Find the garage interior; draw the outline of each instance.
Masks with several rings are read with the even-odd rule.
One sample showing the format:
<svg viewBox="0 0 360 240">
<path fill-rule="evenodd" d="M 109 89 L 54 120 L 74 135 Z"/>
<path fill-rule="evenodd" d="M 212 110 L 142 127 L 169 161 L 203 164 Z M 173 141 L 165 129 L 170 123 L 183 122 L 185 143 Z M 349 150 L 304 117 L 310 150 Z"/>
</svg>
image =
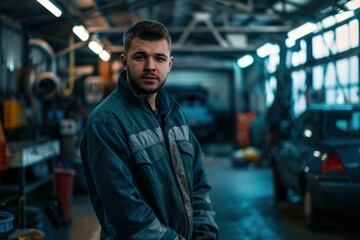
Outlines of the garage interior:
<svg viewBox="0 0 360 240">
<path fill-rule="evenodd" d="M 303 222 L 302 198 L 290 192 L 287 202 L 277 203 L 274 198 L 271 151 L 281 138 L 280 128 L 299 117 L 312 104 L 339 105 L 360 103 L 359 56 L 359 0 L 147 0 L 1 0 L 0 6 L 0 211 L 13 213 L 12 228 L 7 231 L 0 231 L 0 239 L 12 239 L 17 234 L 40 234 L 42 239 L 90 240 L 99 238 L 100 228 L 87 195 L 78 148 L 83 125 L 91 111 L 117 86 L 118 74 L 121 69 L 120 56 L 124 50 L 122 39 L 124 31 L 137 20 L 152 19 L 164 23 L 172 36 L 174 64 L 164 87 L 175 96 L 188 115 L 190 125 L 202 145 L 209 181 L 213 187 L 212 198 L 222 240 L 260 239 L 360 239 L 360 231 L 353 226 L 360 223 L 354 219 L 337 222 L 319 232 L 307 229 Z M 41 2 L 52 3 L 56 9 L 52 14 Z M 90 47 L 92 43 L 97 43 L 102 50 L 96 54 Z M 82 29 L 86 35 L 78 36 L 75 29 Z M 360 149 L 355 157 L 360 163 Z"/>
</svg>

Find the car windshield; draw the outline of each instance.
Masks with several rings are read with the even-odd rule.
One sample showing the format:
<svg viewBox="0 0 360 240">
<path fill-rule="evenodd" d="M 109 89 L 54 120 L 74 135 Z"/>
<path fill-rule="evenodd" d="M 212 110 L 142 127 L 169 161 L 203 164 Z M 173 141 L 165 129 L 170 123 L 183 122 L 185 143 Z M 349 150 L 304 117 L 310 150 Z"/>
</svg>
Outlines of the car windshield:
<svg viewBox="0 0 360 240">
<path fill-rule="evenodd" d="M 334 112 L 330 112 L 327 116 L 326 127 L 326 132 L 328 136 L 335 137 L 349 137 L 360 136 L 360 110 L 355 110 L 357 111 L 344 111 L 342 112 L 338 111 Z"/>
</svg>

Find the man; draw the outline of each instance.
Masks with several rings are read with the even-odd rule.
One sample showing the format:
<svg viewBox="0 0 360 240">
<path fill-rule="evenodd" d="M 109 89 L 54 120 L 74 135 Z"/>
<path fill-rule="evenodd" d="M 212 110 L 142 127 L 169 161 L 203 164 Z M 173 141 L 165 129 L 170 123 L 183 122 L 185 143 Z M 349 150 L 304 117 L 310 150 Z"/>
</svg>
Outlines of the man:
<svg viewBox="0 0 360 240">
<path fill-rule="evenodd" d="M 120 73 L 117 89 L 113 92 L 93 111 L 84 128 L 80 147 L 86 181 L 91 201 L 102 228 L 101 239 L 167 240 L 184 239 L 198 240 L 203 239 L 218 239 L 218 228 L 215 222 L 209 195 L 210 188 L 204 168 L 200 146 L 190 130 L 185 116 L 179 105 L 162 88 L 173 63 L 171 52 L 171 39 L 169 33 L 161 23 L 154 21 L 141 21 L 130 27 L 124 36 L 125 53 L 120 57 L 124 70 Z"/>
</svg>

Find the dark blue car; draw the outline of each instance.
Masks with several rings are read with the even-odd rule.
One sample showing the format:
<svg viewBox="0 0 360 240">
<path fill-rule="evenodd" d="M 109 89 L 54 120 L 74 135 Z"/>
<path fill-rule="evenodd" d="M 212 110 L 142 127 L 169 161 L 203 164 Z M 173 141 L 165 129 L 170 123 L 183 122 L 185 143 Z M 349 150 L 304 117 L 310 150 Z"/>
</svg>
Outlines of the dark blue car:
<svg viewBox="0 0 360 240">
<path fill-rule="evenodd" d="M 315 229 L 321 226 L 328 214 L 349 213 L 360 212 L 360 105 L 312 105 L 295 120 L 291 123 L 284 133 L 283 139 L 272 149 L 271 156 L 273 171 L 275 196 L 277 200 L 286 200 L 289 189 L 301 196 L 303 200 L 305 222 L 308 228 Z"/>
<path fill-rule="evenodd" d="M 208 100 L 208 91 L 203 87 L 199 85 L 166 85 L 165 90 L 169 92 L 176 100 L 182 107 L 187 117 L 190 126 L 192 130 L 199 140 L 203 141 L 207 140 L 210 135 L 214 132 L 216 125 L 216 120 L 214 115 L 210 109 L 207 102 Z"/>
</svg>

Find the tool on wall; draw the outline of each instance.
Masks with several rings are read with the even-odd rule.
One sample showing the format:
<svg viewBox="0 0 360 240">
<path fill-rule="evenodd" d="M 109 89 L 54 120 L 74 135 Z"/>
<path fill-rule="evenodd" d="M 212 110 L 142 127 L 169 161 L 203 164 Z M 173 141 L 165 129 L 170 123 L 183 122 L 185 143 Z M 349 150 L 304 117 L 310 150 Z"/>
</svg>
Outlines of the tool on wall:
<svg viewBox="0 0 360 240">
<path fill-rule="evenodd" d="M 64 82 L 62 89 L 65 96 L 70 96 L 72 93 L 74 89 L 75 79 L 75 51 L 73 48 L 69 53 L 69 78 L 67 82 Z M 74 38 L 72 35 L 69 40 L 69 44 L 71 48 L 74 44 Z"/>
</svg>

